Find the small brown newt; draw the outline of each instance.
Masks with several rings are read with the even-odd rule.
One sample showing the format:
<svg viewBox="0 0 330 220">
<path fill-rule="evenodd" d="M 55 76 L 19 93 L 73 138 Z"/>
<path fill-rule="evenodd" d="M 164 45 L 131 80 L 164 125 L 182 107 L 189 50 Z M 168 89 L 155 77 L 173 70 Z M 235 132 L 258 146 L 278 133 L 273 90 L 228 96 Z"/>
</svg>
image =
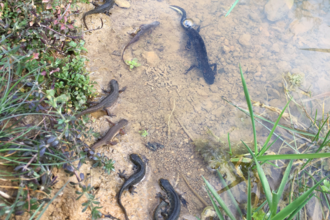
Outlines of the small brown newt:
<svg viewBox="0 0 330 220">
<path fill-rule="evenodd" d="M 122 119 L 112 127 L 109 130 L 103 138 L 94 144 L 91 148 L 93 150 L 95 150 L 97 148 L 107 144 L 116 144 L 110 141 L 119 133 L 121 128 L 122 128 L 128 124 L 128 121 L 126 119 Z"/>
<path fill-rule="evenodd" d="M 135 42 L 137 42 L 140 38 L 143 35 L 149 30 L 154 27 L 157 27 L 160 23 L 159 21 L 155 21 L 149 24 L 142 24 L 139 29 L 135 35 L 131 40 L 124 48 L 122 54 L 122 59 L 126 65 L 126 61 L 125 63 L 123 56 L 124 56 L 124 53 L 127 47 Z"/>
<path fill-rule="evenodd" d="M 109 116 L 111 116 L 111 114 L 107 108 L 111 107 L 117 100 L 119 96 L 119 93 L 125 90 L 127 88 L 125 87 L 121 90 L 119 90 L 119 86 L 117 81 L 113 79 L 114 80 L 111 80 L 109 84 L 110 86 L 110 90 L 108 91 L 104 91 L 109 93 L 109 95 L 105 98 L 98 104 L 95 106 L 89 108 L 81 112 L 76 115 L 76 118 L 78 118 L 83 115 L 91 113 L 102 109 L 106 111 Z"/>
</svg>

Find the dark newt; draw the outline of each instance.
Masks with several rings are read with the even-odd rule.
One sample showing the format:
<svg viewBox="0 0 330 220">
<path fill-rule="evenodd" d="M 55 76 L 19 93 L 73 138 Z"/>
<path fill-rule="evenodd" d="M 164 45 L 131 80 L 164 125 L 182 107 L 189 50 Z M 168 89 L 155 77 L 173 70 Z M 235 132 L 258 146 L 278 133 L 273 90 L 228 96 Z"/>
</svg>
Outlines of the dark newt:
<svg viewBox="0 0 330 220">
<path fill-rule="evenodd" d="M 92 3 L 96 8 L 89 11 L 85 13 L 84 13 L 82 18 L 85 26 L 87 29 L 88 31 L 88 28 L 85 21 L 85 17 L 88 15 L 99 13 L 104 13 L 109 16 L 110 16 L 109 11 L 113 6 L 115 2 L 114 0 L 106 0 L 106 2 L 102 5 L 101 6 L 96 3 Z"/>
<path fill-rule="evenodd" d="M 200 27 L 196 30 L 190 25 L 186 25 L 185 27 L 184 23 L 187 19 L 186 18 L 186 14 L 185 10 L 180 7 L 172 5 L 169 7 L 179 12 L 182 16 L 181 21 L 181 25 L 184 29 L 189 37 L 189 41 L 188 44 L 192 44 L 192 45 L 195 49 L 198 65 L 194 64 L 187 70 L 185 74 L 186 74 L 191 70 L 196 67 L 200 69 L 202 71 L 205 82 L 209 84 L 213 84 L 215 79 L 215 75 L 217 72 L 217 65 L 216 63 L 212 64 L 209 64 L 209 62 L 205 44 L 203 39 L 202 38 L 199 33 Z M 213 71 L 211 67 L 215 67 L 213 69 Z"/>
<path fill-rule="evenodd" d="M 169 206 L 169 202 L 168 204 L 165 200 L 162 200 L 160 204 L 159 204 L 155 210 L 154 215 L 154 220 L 159 220 L 159 215 L 160 211 L 162 213 L 165 212 L 161 209 L 164 207 L 168 207 Z"/>
<path fill-rule="evenodd" d="M 110 141 L 119 133 L 121 128 L 122 128 L 128 124 L 128 121 L 126 119 L 122 119 L 112 127 L 109 130 L 104 137 L 94 144 L 91 148 L 93 150 L 95 150 L 97 148 L 107 144 L 116 144 Z"/>
<path fill-rule="evenodd" d="M 109 84 L 110 88 L 110 91 L 105 91 L 109 93 L 110 93 L 107 97 L 103 99 L 100 103 L 77 114 L 76 116 L 77 118 L 83 115 L 91 113 L 102 109 L 106 111 L 109 116 L 111 116 L 111 114 L 107 108 L 111 107 L 117 100 L 119 96 L 119 93 L 125 90 L 127 88 L 125 87 L 121 90 L 119 90 L 119 86 L 117 81 L 113 79 L 114 80 L 111 80 Z"/>
<path fill-rule="evenodd" d="M 166 216 L 166 220 L 178 220 L 179 216 L 180 216 L 181 206 L 179 195 L 177 194 L 172 186 L 167 179 L 160 179 L 159 182 L 161 188 L 165 191 L 166 195 L 166 199 L 160 195 L 159 196 L 161 199 L 166 200 L 167 198 L 169 205 L 169 207 L 166 213 L 167 217 Z M 157 218 L 155 218 L 155 220 L 159 219 Z"/>
<path fill-rule="evenodd" d="M 141 36 L 149 30 L 154 27 L 157 27 L 160 23 L 159 21 L 155 21 L 149 24 L 142 24 L 139 29 L 135 36 L 133 38 L 124 48 L 122 54 L 122 59 L 126 65 L 126 61 L 125 63 L 123 56 L 124 56 L 124 53 L 127 47 L 135 42 L 139 40 L 140 36 Z"/>
<path fill-rule="evenodd" d="M 136 168 L 136 172 L 128 178 L 126 177 L 125 172 L 126 171 L 121 172 L 119 169 L 119 173 L 118 173 L 120 177 L 125 179 L 125 181 L 117 195 L 117 200 L 119 205 L 123 211 L 125 215 L 125 219 L 128 220 L 129 220 L 126 210 L 122 204 L 121 201 L 121 196 L 125 190 L 129 190 L 131 193 L 132 194 L 136 193 L 134 190 L 134 185 L 138 183 L 144 178 L 146 171 L 146 165 L 143 161 L 139 155 L 135 154 L 131 154 L 130 157 L 131 160 L 134 164 Z"/>
</svg>

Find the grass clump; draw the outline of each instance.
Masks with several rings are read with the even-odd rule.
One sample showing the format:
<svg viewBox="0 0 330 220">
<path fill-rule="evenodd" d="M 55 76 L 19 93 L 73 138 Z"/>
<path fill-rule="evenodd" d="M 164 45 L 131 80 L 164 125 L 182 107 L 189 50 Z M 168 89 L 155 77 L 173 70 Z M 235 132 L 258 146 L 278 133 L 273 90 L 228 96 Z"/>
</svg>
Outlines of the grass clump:
<svg viewBox="0 0 330 220">
<path fill-rule="evenodd" d="M 253 114 L 252 104 L 242 71 L 240 68 L 241 77 L 247 104 L 249 110 L 245 110 L 236 106 L 240 110 L 247 114 L 251 117 L 254 134 L 254 144 L 251 148 L 241 141 L 249 153 L 245 155 L 240 155 L 238 159 L 233 155 L 230 159 L 231 162 L 236 164 L 236 172 L 241 173 L 241 180 L 246 182 L 247 201 L 245 207 L 245 212 L 242 212 L 231 192 L 232 183 L 229 189 L 218 168 L 217 173 L 223 184 L 223 190 L 216 191 L 212 185 L 204 178 L 207 192 L 217 215 L 218 219 L 225 219 L 225 216 L 230 219 L 237 219 L 232 211 L 219 195 L 223 192 L 227 191 L 240 218 L 249 220 L 256 219 L 269 219 L 273 220 L 294 219 L 308 218 L 305 214 L 304 210 L 307 203 L 313 199 L 318 199 L 322 205 L 322 215 L 325 219 L 329 214 L 330 210 L 328 195 L 330 185 L 322 169 L 322 165 L 319 160 L 314 160 L 314 163 L 318 164 L 316 170 L 313 164 L 313 159 L 324 158 L 330 157 L 329 153 L 321 150 L 328 147 L 330 142 L 330 130 L 324 131 L 324 126 L 328 120 L 328 118 L 322 120 L 318 125 L 312 119 L 311 124 L 318 128 L 318 132 L 314 134 L 300 131 L 283 126 L 279 124 L 282 115 L 289 106 L 292 97 L 279 115 L 277 121 L 271 123 L 274 125 L 262 146 L 257 146 L 255 122 L 256 118 L 270 122 L 259 116 Z M 312 143 L 319 146 L 313 147 L 304 144 L 296 148 L 285 141 L 284 143 L 295 152 L 292 154 L 266 154 L 279 138 L 275 132 L 277 127 L 285 128 L 296 135 L 304 135 L 310 138 Z M 272 189 L 267 177 L 264 164 L 266 163 L 276 169 L 283 169 L 277 165 L 278 161 L 285 163 L 283 174 L 280 183 L 276 189 Z M 255 196 L 257 192 L 253 192 L 253 183 L 257 183 L 258 192 L 263 192 L 261 196 Z M 299 160 L 298 167 L 293 168 L 294 160 Z M 270 141 L 273 135 L 277 136 L 276 140 L 272 142 Z M 229 146 L 231 146 L 229 137 L 228 139 Z M 254 179 L 253 174 L 258 174 Z M 245 170 L 238 167 L 245 167 Z M 270 161 L 276 161 L 274 164 Z"/>
<path fill-rule="evenodd" d="M 28 72 L 40 67 L 40 73 L 38 76 L 34 74 L 27 78 L 28 81 L 35 80 L 41 85 L 41 89 L 53 88 L 56 95 L 67 94 L 69 99 L 67 107 L 77 109 L 81 109 L 88 99 L 96 95 L 90 80 L 84 64 L 87 60 L 81 54 L 85 49 L 81 34 L 78 33 L 77 29 L 74 25 L 74 20 L 70 20 L 70 14 L 74 14 L 78 11 L 71 11 L 71 4 L 64 5 L 57 1 L 52 1 L 53 5 L 32 3 L 34 1 L 21 1 L 9 0 L 1 5 L 3 13 L 0 13 L 0 17 L 4 24 L 0 27 L 1 43 L 1 47 L 2 51 L 12 54 L 24 54 L 27 56 L 21 61 L 25 63 L 25 67 Z"/>
<path fill-rule="evenodd" d="M 80 119 L 75 118 L 72 113 L 77 110 L 84 108 L 87 100 L 95 95 L 94 88 L 85 68 L 86 59 L 81 55 L 85 50 L 81 34 L 74 25 L 70 15 L 78 13 L 72 9 L 73 4 L 60 1 L 31 1 L 27 0 L 21 1 L 9 0 L 0 4 L 0 103 L 0 161 L 2 165 L 0 176 L 12 185 L 0 186 L 0 218 L 7 220 L 16 215 L 23 215 L 25 219 L 40 219 L 54 199 L 62 192 L 68 182 L 54 195 L 53 186 L 60 180 L 53 168 L 58 168 L 65 171 L 69 176 L 75 176 L 76 182 L 71 184 L 83 185 L 85 174 L 79 171 L 81 167 L 88 159 L 92 161 L 94 167 L 102 167 L 107 174 L 114 170 L 114 161 L 105 156 L 86 150 L 87 145 L 84 140 L 90 140 L 98 135 L 87 126 L 89 120 L 86 115 Z M 92 202 L 87 205 L 91 210 L 92 220 L 101 216 L 95 197 L 89 197 Z"/>
</svg>

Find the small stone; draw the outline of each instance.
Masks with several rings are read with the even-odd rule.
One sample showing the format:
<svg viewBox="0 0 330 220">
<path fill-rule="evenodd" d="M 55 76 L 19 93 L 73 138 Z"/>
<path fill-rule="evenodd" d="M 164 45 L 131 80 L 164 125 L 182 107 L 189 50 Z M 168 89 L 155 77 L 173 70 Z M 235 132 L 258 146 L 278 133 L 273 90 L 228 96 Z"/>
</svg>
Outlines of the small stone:
<svg viewBox="0 0 330 220">
<path fill-rule="evenodd" d="M 277 21 L 282 19 L 287 16 L 290 10 L 287 4 L 287 0 L 269 0 L 265 6 L 264 11 L 269 21 Z"/>
<path fill-rule="evenodd" d="M 230 48 L 224 45 L 222 48 L 225 53 L 226 53 L 230 52 Z"/>
<path fill-rule="evenodd" d="M 130 3 L 128 1 L 124 0 L 115 0 L 115 2 L 119 7 L 124 8 L 130 8 Z"/>
<path fill-rule="evenodd" d="M 152 66 L 156 66 L 160 61 L 160 59 L 157 54 L 153 51 L 147 51 L 143 53 L 143 57 L 148 61 L 146 62 Z"/>
<path fill-rule="evenodd" d="M 313 28 L 315 23 L 317 23 L 316 20 L 317 22 L 316 18 L 315 20 L 310 18 L 302 17 L 301 19 L 297 19 L 293 21 L 290 25 L 290 31 L 295 35 L 300 35 L 305 33 L 309 31 Z"/>
<path fill-rule="evenodd" d="M 249 34 L 243 34 L 239 39 L 239 43 L 243 46 L 249 46 L 250 44 L 251 35 Z"/>
</svg>

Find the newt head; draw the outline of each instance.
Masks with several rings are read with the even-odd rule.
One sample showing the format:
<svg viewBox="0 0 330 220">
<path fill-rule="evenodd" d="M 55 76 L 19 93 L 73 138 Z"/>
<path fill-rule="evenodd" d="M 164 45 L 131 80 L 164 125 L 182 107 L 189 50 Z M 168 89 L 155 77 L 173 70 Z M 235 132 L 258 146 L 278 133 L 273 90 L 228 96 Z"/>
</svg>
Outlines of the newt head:
<svg viewBox="0 0 330 220">
<path fill-rule="evenodd" d="M 167 186 L 171 186 L 171 185 L 167 179 L 161 179 L 160 178 L 159 183 L 162 189 L 169 187 Z"/>
<path fill-rule="evenodd" d="M 214 72 L 211 68 L 207 71 L 203 72 L 203 76 L 205 80 L 206 83 L 210 85 L 213 84 L 215 79 L 215 74 Z"/>
<path fill-rule="evenodd" d="M 142 164 L 143 162 L 141 158 L 138 154 L 132 154 L 131 153 L 130 158 L 133 162 L 138 164 Z"/>
</svg>

